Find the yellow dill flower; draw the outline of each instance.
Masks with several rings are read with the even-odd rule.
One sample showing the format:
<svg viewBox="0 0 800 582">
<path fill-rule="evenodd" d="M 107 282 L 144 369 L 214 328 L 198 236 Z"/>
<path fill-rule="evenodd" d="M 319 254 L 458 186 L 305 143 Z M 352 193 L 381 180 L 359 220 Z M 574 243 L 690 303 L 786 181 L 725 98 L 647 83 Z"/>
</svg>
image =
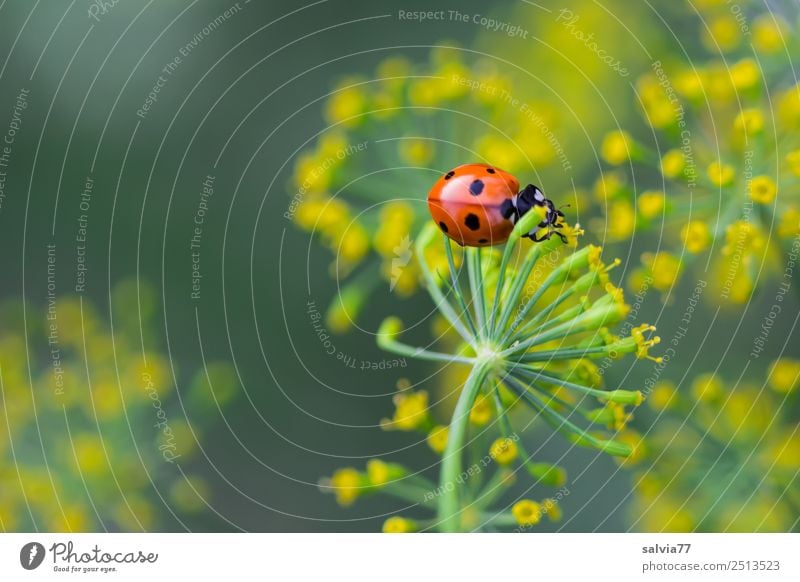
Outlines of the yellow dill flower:
<svg viewBox="0 0 800 582">
<path fill-rule="evenodd" d="M 700 99 L 704 96 L 704 89 L 702 76 L 704 72 L 693 70 L 688 68 L 677 73 L 675 77 L 674 86 L 677 92 L 691 100 L 696 101 Z"/>
<path fill-rule="evenodd" d="M 479 395 L 476 399 L 470 411 L 469 419 L 471 423 L 477 426 L 482 426 L 488 423 L 492 418 L 492 414 L 493 406 L 490 398 L 485 395 Z"/>
<path fill-rule="evenodd" d="M 685 158 L 682 152 L 677 149 L 673 149 L 666 152 L 662 158 L 660 164 L 661 171 L 664 176 L 668 178 L 674 179 L 680 176 L 684 172 L 685 164 Z"/>
<path fill-rule="evenodd" d="M 514 172 L 523 168 L 525 160 L 520 146 L 512 141 L 508 139 L 492 134 L 488 134 L 477 139 L 473 146 L 474 149 L 480 158 L 491 164 L 505 169 L 510 172 Z"/>
<path fill-rule="evenodd" d="M 784 211 L 781 215 L 779 225 L 777 231 L 778 235 L 783 238 L 792 238 L 800 234 L 800 212 L 796 207 L 792 206 Z"/>
<path fill-rule="evenodd" d="M 683 266 L 679 258 L 668 252 L 664 251 L 660 251 L 656 253 L 644 253 L 642 256 L 642 262 L 649 270 L 653 279 L 653 287 L 661 291 L 667 291 L 675 284 L 681 273 Z"/>
<path fill-rule="evenodd" d="M 342 506 L 347 506 L 351 505 L 363 491 L 366 481 L 365 477 L 355 469 L 350 467 L 346 467 L 336 470 L 330 479 L 328 486 L 335 494 L 337 503 Z"/>
<path fill-rule="evenodd" d="M 305 200 L 298 206 L 294 216 L 295 223 L 305 230 L 311 230 L 318 229 L 325 233 L 329 232 L 332 228 L 338 228 L 340 224 L 349 219 L 349 212 L 348 205 L 342 200 L 338 198 L 331 199 L 309 199 Z"/>
<path fill-rule="evenodd" d="M 726 186 L 731 184 L 735 177 L 735 169 L 730 165 L 718 162 L 712 162 L 707 169 L 707 174 L 710 180 L 717 186 Z"/>
<path fill-rule="evenodd" d="M 737 116 L 734 121 L 734 129 L 738 132 L 746 135 L 750 135 L 760 133 L 764 127 L 764 116 L 760 109 L 754 108 L 742 110 Z"/>
<path fill-rule="evenodd" d="M 657 191 L 645 191 L 637 198 L 637 207 L 642 216 L 647 219 L 652 219 L 658 216 L 664 211 L 665 205 L 665 196 L 663 192 Z"/>
<path fill-rule="evenodd" d="M 796 84 L 780 94 L 777 99 L 778 103 L 778 111 L 780 119 L 784 124 L 795 127 L 800 125 L 800 84 Z"/>
<path fill-rule="evenodd" d="M 678 501 L 662 493 L 657 503 L 649 503 L 637 511 L 637 517 L 641 520 L 644 531 L 681 533 L 691 532 L 695 527 L 695 521 L 690 512 L 683 508 L 683 500 Z"/>
<path fill-rule="evenodd" d="M 326 169 L 327 164 L 326 159 L 320 156 L 317 153 L 307 152 L 299 155 L 294 167 L 294 176 L 293 180 L 295 188 L 306 193 L 318 193 L 323 192 L 330 186 L 331 180 L 331 174 Z"/>
<path fill-rule="evenodd" d="M 788 469 L 795 472 L 800 464 L 800 439 L 798 439 L 794 427 L 787 427 L 782 433 L 777 436 L 769 448 L 769 454 L 770 462 L 774 461 L 776 466 Z"/>
<path fill-rule="evenodd" d="M 420 274 L 419 269 L 414 260 L 404 266 L 395 266 L 393 258 L 388 258 L 383 261 L 381 268 L 381 273 L 384 278 L 391 282 L 391 291 L 401 297 L 407 297 L 412 295 L 419 288 L 420 280 Z"/>
<path fill-rule="evenodd" d="M 557 522 L 561 521 L 563 514 L 562 510 L 560 506 L 555 499 L 544 499 L 541 504 L 543 513 L 547 516 L 549 521 L 553 522 Z"/>
<path fill-rule="evenodd" d="M 92 394 L 93 404 L 98 417 L 102 420 L 107 420 L 115 418 L 119 415 L 122 409 L 122 397 L 120 393 L 120 389 L 115 383 L 108 381 L 97 381 L 93 387 Z"/>
<path fill-rule="evenodd" d="M 585 233 L 584 229 L 580 228 L 578 224 L 574 225 L 575 226 L 564 223 L 562 218 L 558 223 L 563 225 L 559 232 L 566 240 L 566 245 L 573 248 L 577 247 L 579 237 L 584 235 Z"/>
<path fill-rule="evenodd" d="M 783 20 L 771 13 L 762 15 L 754 21 L 752 30 L 753 44 L 758 52 L 766 54 L 773 54 L 783 50 L 789 34 L 788 25 Z"/>
<path fill-rule="evenodd" d="M 428 393 L 423 390 L 415 392 L 406 391 L 396 394 L 393 399 L 395 410 L 393 418 L 388 423 L 384 422 L 385 428 L 392 428 L 403 431 L 410 431 L 427 426 L 430 422 L 428 411 Z"/>
<path fill-rule="evenodd" d="M 661 342 L 660 337 L 651 335 L 648 339 L 644 333 L 656 331 L 656 327 L 649 324 L 643 324 L 631 329 L 631 337 L 636 343 L 636 357 L 640 359 L 650 359 L 656 361 L 660 361 L 660 358 L 656 358 L 649 355 L 648 350 Z"/>
<path fill-rule="evenodd" d="M 629 238 L 635 230 L 636 222 L 635 212 L 632 205 L 627 200 L 617 200 L 612 203 L 609 209 L 607 231 L 609 237 L 613 240 L 623 240 Z"/>
<path fill-rule="evenodd" d="M 367 463 L 366 467 L 368 480 L 371 485 L 378 488 L 383 486 L 392 481 L 398 480 L 407 474 L 405 469 L 400 465 L 393 463 L 387 463 L 379 459 L 370 459 Z"/>
<path fill-rule="evenodd" d="M 722 396 L 724 390 L 724 386 L 719 378 L 713 374 L 710 373 L 697 376 L 692 383 L 691 387 L 691 391 L 694 398 L 700 401 L 705 401 L 709 402 L 718 401 Z"/>
<path fill-rule="evenodd" d="M 327 122 L 333 125 L 340 124 L 346 127 L 352 127 L 358 125 L 362 120 L 362 114 L 365 112 L 367 104 L 367 97 L 363 88 L 358 85 L 359 79 L 348 79 L 341 82 L 334 92 L 329 98 L 325 105 L 325 117 Z"/>
<path fill-rule="evenodd" d="M 736 94 L 736 90 L 734 86 L 727 66 L 720 62 L 708 67 L 704 74 L 704 80 L 703 84 L 708 100 L 712 102 L 726 103 L 732 101 Z"/>
<path fill-rule="evenodd" d="M 523 499 L 514 504 L 511 511 L 514 518 L 519 526 L 526 527 L 536 525 L 541 520 L 542 514 L 542 509 L 540 504 L 532 500 L 527 499 Z"/>
<path fill-rule="evenodd" d="M 601 145 L 601 155 L 607 162 L 613 165 L 619 165 L 629 160 L 633 155 L 636 148 L 636 144 L 628 132 L 621 130 L 610 132 L 605 136 Z"/>
<path fill-rule="evenodd" d="M 104 448 L 103 443 L 99 437 L 92 434 L 86 433 L 77 436 L 72 443 L 78 470 L 84 475 L 99 475 L 105 472 L 109 469 L 109 465 Z"/>
<path fill-rule="evenodd" d="M 676 120 L 675 110 L 672 104 L 667 97 L 657 77 L 653 74 L 647 74 L 640 77 L 637 82 L 637 86 L 640 94 L 644 111 L 649 122 L 653 127 L 660 128 L 664 128 L 673 124 Z"/>
<path fill-rule="evenodd" d="M 79 504 L 70 504 L 63 507 L 63 511 L 56 511 L 54 516 L 48 525 L 47 529 L 58 532 L 86 532 L 90 531 L 92 522 L 88 508 Z"/>
<path fill-rule="evenodd" d="M 681 237 L 684 245 L 687 251 L 693 254 L 697 254 L 702 252 L 708 248 L 712 239 L 710 230 L 706 222 L 699 220 L 686 222 L 681 231 Z"/>
<path fill-rule="evenodd" d="M 624 428 L 631 416 L 625 409 L 624 405 L 614 402 L 608 402 L 601 408 L 590 411 L 586 415 L 587 419 L 594 423 L 605 424 L 609 429 L 613 429 L 618 431 Z"/>
<path fill-rule="evenodd" d="M 714 17 L 708 22 L 707 27 L 703 32 L 702 40 L 705 47 L 709 52 L 729 52 L 739 46 L 742 38 L 741 28 L 733 16 L 729 14 Z"/>
<path fill-rule="evenodd" d="M 442 454 L 446 448 L 449 428 L 443 425 L 438 425 L 429 432 L 426 439 L 427 444 L 432 450 L 438 454 Z"/>
<path fill-rule="evenodd" d="M 749 254 L 757 253 L 763 249 L 765 243 L 763 235 L 758 226 L 747 220 L 739 220 L 729 225 L 726 229 L 726 243 L 721 250 L 724 255 L 733 255 L 740 249 L 742 253 Z"/>
<path fill-rule="evenodd" d="M 344 132 L 336 130 L 330 130 L 320 136 L 317 148 L 318 155 L 322 158 L 337 158 L 345 152 L 348 146 L 347 136 Z"/>
<path fill-rule="evenodd" d="M 408 99 L 411 105 L 422 108 L 421 113 L 432 113 L 432 111 L 427 111 L 423 108 L 431 108 L 436 106 L 441 102 L 440 85 L 435 79 L 420 78 L 412 80 L 409 87 Z"/>
<path fill-rule="evenodd" d="M 496 461 L 500 466 L 507 466 L 514 462 L 518 455 L 518 449 L 516 444 L 511 438 L 497 438 L 492 444 L 489 451 L 490 457 Z"/>
<path fill-rule="evenodd" d="M 656 410 L 665 410 L 670 408 L 677 403 L 677 388 L 672 382 L 666 381 L 659 381 L 652 389 L 646 400 L 649 405 Z"/>
<path fill-rule="evenodd" d="M 759 67 L 755 60 L 751 58 L 745 58 L 733 64 L 729 69 L 730 77 L 736 90 L 739 91 L 751 89 L 757 85 L 761 79 L 761 75 Z"/>
<path fill-rule="evenodd" d="M 433 72 L 442 78 L 436 80 L 439 96 L 443 99 L 449 101 L 455 100 L 465 96 L 471 90 L 465 84 L 453 82 L 455 78 L 468 78 L 472 73 L 463 64 L 453 59 L 449 59 L 438 66 Z"/>
<path fill-rule="evenodd" d="M 769 204 L 773 202 L 777 194 L 777 186 L 773 180 L 768 176 L 764 175 L 754 177 L 750 182 L 748 189 L 748 194 L 753 201 L 762 204 Z"/>
<path fill-rule="evenodd" d="M 624 179 L 620 173 L 614 171 L 612 172 L 605 172 L 600 175 L 595 182 L 593 188 L 593 192 L 596 199 L 601 202 L 611 199 L 623 193 L 625 185 Z"/>
<path fill-rule="evenodd" d="M 374 246 L 377 252 L 386 258 L 393 258 L 398 256 L 398 248 L 406 238 L 406 248 L 410 253 L 410 231 L 414 218 L 414 210 L 409 203 L 402 201 L 391 201 L 381 209 L 380 215 L 379 226 L 373 239 Z M 405 250 L 401 249 L 401 253 Z"/>
<path fill-rule="evenodd" d="M 791 172 L 796 176 L 800 177 L 800 148 L 799 150 L 795 150 L 787 154 L 785 158 Z"/>
<path fill-rule="evenodd" d="M 629 446 L 631 451 L 629 455 L 625 457 L 616 457 L 616 460 L 623 465 L 634 465 L 640 462 L 647 454 L 646 442 L 641 434 L 631 429 L 626 429 L 614 436 L 616 441 Z"/>
<path fill-rule="evenodd" d="M 417 524 L 413 520 L 396 516 L 394 516 L 387 519 L 382 526 L 383 533 L 411 533 L 417 531 Z"/>
<path fill-rule="evenodd" d="M 378 78 L 382 79 L 382 84 L 390 88 L 395 89 L 403 86 L 406 78 L 411 73 L 411 62 L 406 58 L 402 56 L 392 56 L 385 59 L 377 66 L 376 71 Z"/>
<path fill-rule="evenodd" d="M 413 139 L 401 139 L 398 146 L 398 152 L 401 160 L 410 165 L 419 166 L 427 166 L 432 159 L 435 151 L 433 144 L 427 140 L 415 138 Z"/>
<path fill-rule="evenodd" d="M 555 152 L 549 141 L 537 133 L 536 128 L 522 129 L 524 130 L 513 139 L 516 143 L 523 151 L 526 157 L 525 164 L 528 165 L 532 164 L 541 166 L 550 164 L 555 157 Z"/>
<path fill-rule="evenodd" d="M 800 382 L 800 361 L 790 358 L 781 358 L 773 362 L 770 368 L 769 375 L 769 381 L 770 385 L 776 392 L 787 393 L 795 390 Z"/>
<path fill-rule="evenodd" d="M 369 238 L 366 229 L 358 222 L 353 221 L 348 226 L 340 235 L 335 244 L 338 252 L 338 256 L 349 268 L 360 262 L 369 249 Z"/>
</svg>

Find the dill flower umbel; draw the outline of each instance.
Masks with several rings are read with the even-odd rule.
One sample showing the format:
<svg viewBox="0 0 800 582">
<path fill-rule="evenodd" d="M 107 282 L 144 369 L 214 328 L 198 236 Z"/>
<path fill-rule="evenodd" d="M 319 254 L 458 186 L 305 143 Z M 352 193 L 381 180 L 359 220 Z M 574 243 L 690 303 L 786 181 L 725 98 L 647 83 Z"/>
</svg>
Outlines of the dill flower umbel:
<svg viewBox="0 0 800 582">
<path fill-rule="evenodd" d="M 600 211 L 608 218 L 591 223 L 607 230 L 610 240 L 625 240 L 640 231 L 662 231 L 665 251 L 681 262 L 670 270 L 676 277 L 661 289 L 666 295 L 684 268 L 696 263 L 705 269 L 710 261 L 716 275 L 712 280 L 718 295 L 734 303 L 746 303 L 758 285 L 779 275 L 800 234 L 800 190 L 797 186 L 797 153 L 800 149 L 800 85 L 792 81 L 790 56 L 800 45 L 796 31 L 777 15 L 769 14 L 752 18 L 752 42 L 743 42 L 740 26 L 724 2 L 704 10 L 704 46 L 714 56 L 689 62 L 672 59 L 653 63 L 652 70 L 640 76 L 635 85 L 642 118 L 649 127 L 614 129 L 608 133 L 599 151 L 606 162 L 623 175 L 633 173 L 629 181 L 642 193 L 626 188 L 612 190 Z M 662 190 L 668 203 L 660 205 L 650 192 Z"/>
<path fill-rule="evenodd" d="M 449 238 L 443 238 L 448 270 L 436 272 L 426 258 L 429 249 L 441 241 L 439 229 L 431 222 L 416 239 L 415 250 L 425 284 L 438 312 L 445 318 L 460 341 L 442 340 L 442 349 L 418 348 L 401 342 L 403 324 L 395 317 L 386 318 L 378 331 L 377 342 L 385 350 L 408 357 L 469 369 L 447 428 L 432 421 L 427 393 L 404 389 L 394 397 L 395 415 L 382 423 L 385 429 L 417 432 L 426 437 L 433 450 L 442 454 L 438 486 L 409 470 L 399 470 L 394 480 L 377 483 L 364 473 L 353 470 L 346 484 L 339 483 L 338 472 L 320 485 L 347 503 L 354 493 L 386 493 L 434 511 L 436 516 L 414 522 L 420 530 L 471 531 L 534 526 L 550 508 L 554 519 L 561 515 L 553 500 L 501 502 L 518 468 L 539 484 L 561 487 L 567 482 L 564 469 L 529 455 L 509 412 L 522 407 L 574 444 L 624 459 L 636 456 L 640 443 L 624 431 L 632 410 L 644 401 L 641 391 L 602 388 L 593 371 L 592 360 L 630 355 L 661 361 L 648 352 L 659 341 L 650 325 L 635 327 L 629 336 L 617 336 L 610 330 L 630 312 L 622 291 L 609 281 L 609 270 L 618 263 L 603 263 L 600 247 L 567 245 L 556 239 L 536 244 L 520 243 L 520 236 L 541 219 L 533 211 L 519 221 L 504 247 L 454 249 Z M 478 453 L 486 459 L 467 467 L 463 462 L 482 435 L 491 435 L 490 444 Z M 393 521 L 384 526 L 384 531 L 405 531 L 405 522 Z"/>
<path fill-rule="evenodd" d="M 410 250 L 410 238 L 429 217 L 424 198 L 432 178 L 441 174 L 443 169 L 457 164 L 467 150 L 474 157 L 514 172 L 535 167 L 540 171 L 558 160 L 550 135 L 559 123 L 555 107 L 536 100 L 524 101 L 516 94 L 512 77 L 500 71 L 495 60 L 475 57 L 469 63 L 462 55 L 473 56 L 473 51 L 461 51 L 456 47 L 438 47 L 431 51 L 429 62 L 417 65 L 400 56 L 390 56 L 380 63 L 370 78 L 346 78 L 334 89 L 323 109 L 328 126 L 311 147 L 297 154 L 289 187 L 292 201 L 287 217 L 322 243 L 332 253 L 331 273 L 339 278 L 341 290 L 327 312 L 327 327 L 340 333 L 348 330 L 357 319 L 366 299 L 381 284 L 400 298 L 414 294 L 420 287 L 422 276 L 417 256 Z M 441 248 L 430 248 L 426 259 L 446 267 L 446 260 Z M 507 105 L 511 98 L 520 100 L 516 108 Z"/>
</svg>

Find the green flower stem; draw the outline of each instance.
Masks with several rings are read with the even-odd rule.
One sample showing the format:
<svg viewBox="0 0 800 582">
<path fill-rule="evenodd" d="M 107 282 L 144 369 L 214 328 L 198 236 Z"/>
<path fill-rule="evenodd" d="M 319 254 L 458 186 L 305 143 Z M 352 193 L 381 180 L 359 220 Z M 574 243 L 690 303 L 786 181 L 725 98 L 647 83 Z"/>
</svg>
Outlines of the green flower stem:
<svg viewBox="0 0 800 582">
<path fill-rule="evenodd" d="M 527 352 L 523 353 L 518 360 L 513 361 L 516 363 L 521 362 L 545 362 L 557 360 L 572 359 L 579 359 L 584 357 L 597 356 L 608 356 L 613 349 L 609 346 L 600 346 L 596 347 L 591 347 L 570 349 Z"/>
<path fill-rule="evenodd" d="M 558 268 L 550 274 L 519 311 L 514 319 L 508 327 L 500 341 L 500 345 L 506 345 L 514 331 L 525 319 L 527 315 L 541 297 L 555 281 L 563 276 Z"/>
<path fill-rule="evenodd" d="M 505 527 L 514 526 L 518 526 L 516 519 L 510 512 L 491 513 L 487 512 L 481 515 L 481 522 L 486 526 Z"/>
<path fill-rule="evenodd" d="M 535 409 L 540 412 L 551 425 L 557 430 L 565 434 L 575 434 L 586 437 L 590 441 L 594 440 L 599 444 L 600 441 L 586 432 L 586 430 L 581 428 L 553 409 L 544 401 L 535 394 L 526 386 L 521 383 L 512 376 L 505 376 L 503 381 L 511 390 L 521 396 Z"/>
<path fill-rule="evenodd" d="M 435 352 L 412 346 L 397 341 L 385 334 L 378 334 L 377 339 L 378 346 L 383 349 L 399 355 L 406 356 L 412 358 L 431 361 L 457 362 L 472 365 L 476 363 L 477 359 L 450 354 Z"/>
<path fill-rule="evenodd" d="M 454 308 L 440 290 L 434 277 L 427 263 L 424 259 L 424 252 L 430 241 L 434 233 L 434 226 L 431 224 L 423 230 L 418 238 L 415 246 L 419 264 L 426 282 L 426 286 L 429 293 L 440 311 L 448 320 L 452 326 L 462 337 L 467 343 L 474 346 L 473 337 L 464 327 Z"/>
<path fill-rule="evenodd" d="M 540 369 L 525 364 L 521 364 L 512 368 L 511 373 L 516 373 L 532 380 L 539 380 L 546 383 L 561 386 L 575 390 L 585 394 L 593 396 L 604 401 L 611 401 L 615 400 L 616 393 L 626 393 L 630 391 L 608 391 L 595 389 L 566 381 L 565 380 L 542 374 Z"/>
<path fill-rule="evenodd" d="M 575 317 L 580 311 L 574 313 L 575 310 L 584 308 L 584 305 L 576 305 L 564 313 L 558 315 L 552 319 L 546 319 L 555 309 L 565 301 L 574 295 L 576 287 L 572 286 L 562 293 L 545 308 L 534 316 L 526 323 L 516 331 L 509 341 L 513 342 L 515 340 L 528 337 L 533 333 Z"/>
<path fill-rule="evenodd" d="M 460 530 L 460 490 L 458 481 L 462 472 L 462 463 L 461 456 L 471 408 L 485 380 L 494 365 L 490 362 L 482 361 L 475 365 L 470 373 L 460 394 L 449 427 L 447 444 L 443 455 L 439 486 L 438 515 L 441 530 L 445 532 L 454 532 Z"/>
<path fill-rule="evenodd" d="M 578 445 L 588 446 L 615 456 L 627 457 L 634 451 L 630 445 L 610 440 L 600 440 L 570 421 L 552 408 L 534 393 L 511 376 L 507 376 L 503 380 L 508 387 L 525 398 L 531 406 L 542 414 L 547 422 L 556 430 L 565 435 Z"/>
<path fill-rule="evenodd" d="M 538 245 L 532 248 L 527 254 L 524 259 L 519 272 L 515 278 L 508 296 L 505 301 L 500 317 L 496 326 L 498 330 L 502 330 L 507 326 L 513 312 L 519 301 L 520 296 L 530 274 L 542 254 L 542 246 Z"/>
<path fill-rule="evenodd" d="M 519 301 L 520 296 L 530 274 L 538 260 L 544 252 L 552 250 L 556 244 L 553 240 L 533 245 L 526 255 L 519 272 L 515 275 L 514 282 L 508 295 L 505 299 L 505 304 L 498 322 L 492 333 L 495 338 L 498 331 L 504 329 Z M 504 258 L 507 263 L 506 253 L 510 253 L 523 236 L 535 227 L 544 216 L 541 209 L 536 207 L 531 211 L 525 214 L 514 227 L 508 239 L 504 253 Z M 498 295 L 503 292 L 503 279 L 505 269 L 503 268 L 499 275 L 495 293 L 495 306 L 498 301 Z"/>
<path fill-rule="evenodd" d="M 445 249 L 449 267 L 451 284 L 453 292 L 459 304 L 462 313 L 473 336 L 477 336 L 478 332 L 467 305 L 458 278 L 458 272 L 455 266 L 452 249 L 452 244 L 450 239 L 445 235 L 443 235 Z"/>
<path fill-rule="evenodd" d="M 512 253 L 516 246 L 517 239 L 516 238 L 507 242 L 504 248 L 498 273 L 498 277 L 495 290 L 489 325 L 489 332 L 491 336 L 494 336 L 496 330 L 495 326 L 497 313 L 499 308 L 500 295 L 502 294 L 508 262 Z"/>
<path fill-rule="evenodd" d="M 472 297 L 475 313 L 475 318 L 480 339 L 486 339 L 487 334 L 486 319 L 486 310 L 484 301 L 483 278 L 479 253 L 477 249 L 470 247 L 466 249 L 466 255 L 470 288 L 470 292 Z"/>
<path fill-rule="evenodd" d="M 398 481 L 393 481 L 380 488 L 379 491 L 407 502 L 418 504 L 430 508 L 435 508 L 436 504 L 436 500 L 432 496 L 428 495 L 431 490 Z"/>
<path fill-rule="evenodd" d="M 474 500 L 473 507 L 480 510 L 490 506 L 499 499 L 507 489 L 508 474 L 504 474 L 504 469 L 498 469 L 487 482 L 481 493 Z"/>
<path fill-rule="evenodd" d="M 610 322 L 615 323 L 624 313 L 613 303 L 600 304 L 601 299 L 589 309 L 569 321 L 564 322 L 542 333 L 515 344 L 501 353 L 501 357 L 506 357 L 516 352 L 526 351 L 530 348 L 549 341 L 588 331 L 596 330 Z"/>
</svg>

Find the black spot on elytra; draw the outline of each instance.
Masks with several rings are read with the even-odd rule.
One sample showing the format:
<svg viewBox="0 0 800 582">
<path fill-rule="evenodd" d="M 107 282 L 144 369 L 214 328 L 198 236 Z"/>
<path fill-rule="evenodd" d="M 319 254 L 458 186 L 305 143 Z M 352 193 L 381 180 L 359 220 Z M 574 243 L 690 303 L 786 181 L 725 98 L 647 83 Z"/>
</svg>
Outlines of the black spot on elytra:
<svg viewBox="0 0 800 582">
<path fill-rule="evenodd" d="M 446 224 L 442 221 L 440 221 L 439 224 L 440 227 L 443 232 L 446 233 L 448 232 L 448 228 Z"/>
<path fill-rule="evenodd" d="M 482 180 L 476 179 L 470 185 L 469 189 L 471 194 L 474 196 L 480 195 L 484 188 L 484 184 Z"/>
<path fill-rule="evenodd" d="M 480 228 L 480 221 L 477 215 L 471 213 L 466 216 L 464 221 L 465 225 L 471 230 L 475 231 Z"/>
<path fill-rule="evenodd" d="M 455 175 L 455 171 L 452 171 L 451 169 L 451 171 L 447 173 L 444 177 L 445 180 L 449 180 L 451 178 Z"/>
<path fill-rule="evenodd" d="M 481 244 L 483 244 L 488 243 L 488 239 L 484 238 L 480 238 L 478 242 Z"/>
<path fill-rule="evenodd" d="M 490 174 L 495 174 L 495 169 L 491 168 L 487 168 L 487 172 Z"/>
<path fill-rule="evenodd" d="M 511 199 L 505 199 L 501 204 L 500 211 L 502 215 L 505 219 L 509 219 L 513 216 L 514 212 L 514 207 L 513 203 Z"/>
</svg>

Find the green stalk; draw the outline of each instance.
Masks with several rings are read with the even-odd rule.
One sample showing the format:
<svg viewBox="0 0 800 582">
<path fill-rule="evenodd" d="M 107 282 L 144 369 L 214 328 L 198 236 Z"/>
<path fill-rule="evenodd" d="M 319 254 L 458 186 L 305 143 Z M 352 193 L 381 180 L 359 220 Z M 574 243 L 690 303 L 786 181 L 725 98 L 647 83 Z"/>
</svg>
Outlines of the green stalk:
<svg viewBox="0 0 800 582">
<path fill-rule="evenodd" d="M 466 254 L 471 295 L 474 306 L 477 325 L 480 339 L 486 339 L 486 311 L 484 302 L 483 287 L 483 279 L 480 258 L 477 250 L 471 247 L 466 249 Z"/>
<path fill-rule="evenodd" d="M 458 272 L 455 266 L 453 257 L 451 240 L 445 235 L 443 235 L 447 259 L 450 272 L 451 285 L 464 317 L 470 330 L 475 337 L 478 333 L 475 324 L 472 318 L 461 288 L 458 278 Z"/>
<path fill-rule="evenodd" d="M 438 286 L 431 270 L 424 258 L 424 252 L 434 232 L 433 228 L 425 228 L 419 236 L 416 243 L 415 248 L 419 264 L 426 282 L 426 286 L 431 297 L 442 314 L 450 323 L 468 344 L 475 347 L 473 336 L 464 327 L 454 308 L 441 291 Z"/>
<path fill-rule="evenodd" d="M 474 365 L 476 361 L 475 359 L 456 355 L 430 351 L 425 349 L 411 346 L 397 341 L 385 334 L 379 334 L 377 337 L 377 343 L 379 347 L 387 351 L 400 355 L 422 360 L 435 361 L 442 361 L 450 363 L 456 362 L 465 364 Z"/>
<path fill-rule="evenodd" d="M 511 241 L 505 245 L 499 269 L 497 283 L 495 287 L 495 291 L 491 313 L 489 327 L 489 334 L 493 337 L 496 329 L 495 326 L 497 313 L 499 305 L 500 296 L 503 290 L 503 286 L 505 282 L 505 276 L 508 262 L 515 246 L 516 238 L 513 242 Z"/>
<path fill-rule="evenodd" d="M 448 532 L 455 532 L 460 530 L 460 519 L 461 503 L 459 485 L 457 481 L 462 473 L 462 461 L 461 456 L 471 408 L 487 376 L 492 368 L 492 363 L 483 361 L 475 365 L 470 373 L 460 394 L 450 423 L 447 443 L 443 456 L 440 476 L 438 512 L 439 524 L 441 531 Z"/>
</svg>

